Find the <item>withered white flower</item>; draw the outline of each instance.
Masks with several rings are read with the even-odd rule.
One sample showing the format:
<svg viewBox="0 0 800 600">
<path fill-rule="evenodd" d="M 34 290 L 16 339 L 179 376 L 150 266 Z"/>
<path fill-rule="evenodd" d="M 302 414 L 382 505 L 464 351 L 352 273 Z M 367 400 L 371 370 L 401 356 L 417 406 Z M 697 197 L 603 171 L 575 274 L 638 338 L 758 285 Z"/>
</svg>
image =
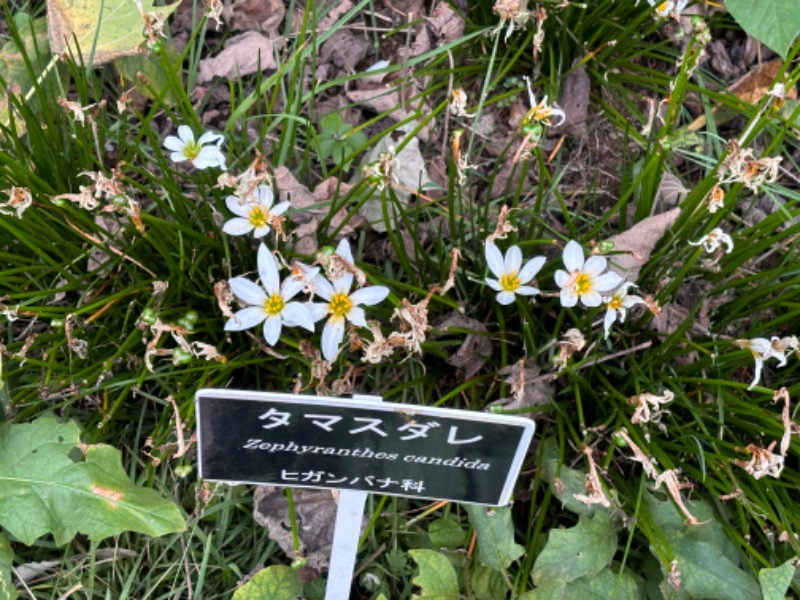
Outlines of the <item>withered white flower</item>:
<svg viewBox="0 0 800 600">
<path fill-rule="evenodd" d="M 620 323 L 624 322 L 627 315 L 627 310 L 637 304 L 646 304 L 645 300 L 638 296 L 633 294 L 628 294 L 628 289 L 637 286 L 631 282 L 623 282 L 619 288 L 610 296 L 603 296 L 603 302 L 606 306 L 607 310 L 604 320 L 604 338 L 607 339 L 612 325 L 618 319 Z"/>
<path fill-rule="evenodd" d="M 310 303 L 309 307 L 312 313 L 314 322 L 320 320 L 329 315 L 328 320 L 322 332 L 322 355 L 328 361 L 334 361 L 339 352 L 339 348 L 344 337 L 345 325 L 346 320 L 360 327 L 367 327 L 364 310 L 359 305 L 371 306 L 383 301 L 391 291 L 386 286 L 369 286 L 350 292 L 355 276 L 350 272 L 344 272 L 330 282 L 319 274 L 314 280 L 315 293 L 328 302 L 322 303 Z M 336 253 L 350 263 L 354 263 L 349 244 L 346 239 L 342 239 L 337 246 Z"/>
<path fill-rule="evenodd" d="M 734 246 L 731 236 L 727 234 L 720 228 L 715 228 L 696 242 L 689 241 L 688 243 L 693 246 L 703 246 L 706 252 L 710 253 L 715 251 L 723 245 L 725 246 L 725 252 L 729 253 L 733 250 Z"/>
<path fill-rule="evenodd" d="M 225 157 L 221 150 L 221 145 L 224 139 L 222 135 L 211 132 L 204 132 L 197 141 L 191 128 L 182 124 L 178 129 L 178 136 L 167 136 L 164 141 L 164 147 L 171 152 L 171 161 L 176 162 L 188 161 L 198 169 L 205 169 L 211 167 L 219 167 L 225 170 Z"/>
<path fill-rule="evenodd" d="M 755 369 L 754 378 L 747 390 L 751 390 L 758 384 L 760 380 L 764 362 L 769 358 L 774 358 L 778 360 L 778 367 L 784 367 L 787 363 L 787 358 L 785 354 L 787 350 L 796 351 L 800 345 L 800 340 L 795 336 L 780 338 L 773 336 L 769 341 L 765 338 L 739 339 L 734 342 L 738 347 L 749 350 L 753 354 L 755 361 Z"/>
<path fill-rule="evenodd" d="M 585 307 L 598 307 L 602 301 L 601 292 L 606 292 L 615 288 L 621 283 L 622 279 L 618 274 L 611 272 L 604 272 L 608 263 L 604 257 L 594 255 L 585 260 L 582 248 L 576 241 L 572 240 L 565 247 L 563 253 L 563 261 L 567 271 L 557 270 L 555 274 L 555 282 L 561 289 L 560 297 L 562 306 L 567 307 L 575 306 L 579 299 Z"/>
<path fill-rule="evenodd" d="M 648 2 L 651 6 L 655 6 L 657 14 L 662 17 L 666 17 L 673 13 L 679 15 L 684 10 L 688 3 L 688 0 L 670 0 L 658 2 L 658 0 L 648 0 Z"/>
<path fill-rule="evenodd" d="M 242 199 L 234 195 L 226 197 L 226 206 L 238 217 L 228 220 L 223 227 L 223 231 L 230 235 L 243 235 L 252 232 L 255 239 L 262 238 L 268 233 L 275 217 L 282 215 L 291 206 L 288 201 L 280 203 L 273 207 L 274 195 L 272 190 L 266 185 L 259 185 L 252 195 Z"/>
<path fill-rule="evenodd" d="M 249 306 L 239 311 L 227 321 L 224 327 L 226 331 L 241 331 L 264 323 L 263 332 L 266 342 L 270 345 L 277 343 L 284 325 L 288 327 L 299 326 L 313 332 L 314 322 L 311 311 L 305 303 L 291 301 L 303 288 L 303 283 L 290 276 L 281 283 L 276 259 L 263 243 L 258 248 L 258 270 L 261 281 L 261 286 L 243 277 L 235 277 L 228 281 L 231 291 Z"/>
<path fill-rule="evenodd" d="M 488 241 L 485 245 L 485 256 L 488 266 L 492 273 L 497 279 L 485 278 L 485 283 L 498 292 L 497 300 L 500 304 L 507 305 L 512 303 L 516 294 L 531 296 L 539 294 L 540 290 L 535 287 L 527 285 L 541 269 L 546 259 L 542 256 L 535 257 L 526 262 L 523 267 L 521 250 L 518 246 L 514 245 L 509 248 L 504 257 L 502 253 L 494 243 Z"/>
</svg>

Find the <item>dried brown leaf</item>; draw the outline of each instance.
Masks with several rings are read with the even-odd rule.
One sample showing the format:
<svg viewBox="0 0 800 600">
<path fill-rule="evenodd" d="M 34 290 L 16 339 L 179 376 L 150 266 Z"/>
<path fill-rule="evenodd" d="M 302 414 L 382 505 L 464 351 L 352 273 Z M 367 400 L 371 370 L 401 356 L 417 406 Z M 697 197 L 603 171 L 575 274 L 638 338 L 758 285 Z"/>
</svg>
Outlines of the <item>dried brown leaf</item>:
<svg viewBox="0 0 800 600">
<path fill-rule="evenodd" d="M 590 90 L 591 84 L 585 66 L 581 66 L 570 73 L 567 77 L 558 106 L 565 112 L 565 120 L 559 126 L 551 128 L 548 132 L 556 135 L 565 134 L 580 137 L 586 136 L 588 115 Z"/>
<path fill-rule="evenodd" d="M 480 333 L 469 333 L 457 351 L 446 361 L 452 366 L 463 369 L 465 381 L 470 379 L 484 366 L 492 352 L 492 345 L 489 337 Z M 477 332 L 487 332 L 486 326 L 482 323 L 457 312 L 453 311 L 435 323 L 435 328 L 439 330 L 445 330 L 453 328 L 471 330 Z"/>
<path fill-rule="evenodd" d="M 513 397 L 497 401 L 507 410 L 518 410 L 551 402 L 554 394 L 553 389 L 547 378 L 540 377 L 541 369 L 534 361 L 520 360 L 499 370 L 498 374 L 510 388 Z"/>
<path fill-rule="evenodd" d="M 383 85 L 373 85 L 365 88 L 350 90 L 346 92 L 347 97 L 353 102 L 364 104 L 372 110 L 380 114 L 388 113 L 388 117 L 395 121 L 405 120 L 411 117 L 421 117 L 431 113 L 431 108 L 420 99 L 420 91 L 415 85 L 408 85 L 403 88 L 397 87 L 389 88 Z M 429 137 L 431 126 L 430 121 L 417 134 L 420 139 L 427 141 Z"/>
<path fill-rule="evenodd" d="M 447 2 L 439 2 L 434 8 L 428 21 L 439 44 L 450 42 L 459 38 L 464 34 L 465 24 L 463 18 L 454 11 Z"/>
<path fill-rule="evenodd" d="M 652 252 L 656 245 L 680 214 L 680 208 L 675 208 L 670 211 L 646 218 L 620 234 L 611 237 L 608 241 L 613 243 L 615 251 L 624 252 L 611 257 L 610 268 L 628 281 L 635 282 L 642 266 L 647 263 Z"/>
<path fill-rule="evenodd" d="M 366 57 L 367 53 L 372 47 L 371 43 L 362 37 L 355 36 L 350 30 L 344 29 L 340 29 L 331 36 L 323 45 L 320 51 L 319 58 L 319 63 L 331 63 L 340 69 L 342 69 L 349 73 L 354 73 L 357 64 Z"/>
<path fill-rule="evenodd" d="M 226 42 L 224 50 L 216 56 L 204 59 L 200 61 L 198 70 L 197 81 L 200 84 L 210 81 L 215 77 L 220 77 L 228 79 L 236 79 L 241 76 L 256 72 L 260 66 L 261 70 L 276 68 L 273 52 L 273 41 L 262 34 L 254 31 L 251 31 L 232 37 Z"/>
<path fill-rule="evenodd" d="M 292 489 L 293 500 L 301 553 L 307 560 L 306 565 L 319 573 L 328 565 L 331 549 L 337 506 L 337 502 L 332 491 L 328 490 L 300 489 Z M 261 486 L 256 489 L 254 500 L 254 517 L 258 523 L 268 530 L 270 538 L 275 541 L 290 558 L 295 557 L 288 503 L 284 488 L 269 486 Z"/>
<path fill-rule="evenodd" d="M 275 37 L 285 16 L 286 11 L 284 0 L 235 0 L 230 6 L 226 6 L 222 11 L 222 15 L 229 28 L 234 31 L 260 31 L 266 33 L 271 37 Z"/>
</svg>

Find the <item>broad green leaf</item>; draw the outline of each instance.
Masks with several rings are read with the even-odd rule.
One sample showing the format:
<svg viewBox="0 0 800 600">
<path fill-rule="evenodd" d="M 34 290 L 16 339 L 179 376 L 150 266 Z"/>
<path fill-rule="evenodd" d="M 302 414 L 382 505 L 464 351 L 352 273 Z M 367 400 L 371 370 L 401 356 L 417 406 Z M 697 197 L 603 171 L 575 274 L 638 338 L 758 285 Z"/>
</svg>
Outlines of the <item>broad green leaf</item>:
<svg viewBox="0 0 800 600">
<path fill-rule="evenodd" d="M 233 593 L 233 600 L 295 600 L 303 595 L 303 585 L 298 571 L 289 567 L 280 565 L 274 565 L 261 570 L 249 581 Z"/>
<path fill-rule="evenodd" d="M 13 552 L 7 539 L 4 533 L 0 531 L 0 600 L 12 600 L 17 599 L 18 595 L 12 581 L 11 574 L 11 568 L 13 564 Z"/>
<path fill-rule="evenodd" d="M 564 466 L 559 470 L 559 461 L 556 447 L 552 439 L 548 439 L 546 443 L 543 464 L 545 480 L 550 484 L 554 494 L 561 502 L 564 508 L 574 513 L 592 515 L 598 510 L 608 512 L 606 508 L 598 504 L 587 504 L 575 498 L 576 494 L 586 494 L 586 472 L 571 469 Z M 558 480 L 558 485 L 554 484 Z"/>
<path fill-rule="evenodd" d="M 145 21 L 134 0 L 48 0 L 48 27 L 51 47 L 54 53 L 61 54 L 69 48 L 77 57 L 77 49 L 73 44 L 75 40 L 84 57 L 87 59 L 94 48 L 92 63 L 97 65 L 118 57 L 137 53 L 145 38 Z M 179 3 L 175 1 L 172 5 L 155 7 L 153 0 L 140 0 L 144 13 L 157 13 L 165 19 L 176 10 Z"/>
<path fill-rule="evenodd" d="M 410 550 L 409 553 L 418 565 L 419 569 L 419 575 L 413 579 L 412 583 L 422 588 L 422 595 L 413 595 L 412 600 L 420 598 L 427 600 L 460 600 L 460 594 L 455 570 L 446 556 L 437 551 L 424 550 Z"/>
<path fill-rule="evenodd" d="M 514 542 L 514 530 L 509 507 L 499 507 L 488 511 L 485 507 L 474 505 L 465 505 L 470 521 L 476 533 L 480 561 L 486 565 L 501 571 L 507 570 L 508 566 L 524 554 L 524 548 Z"/>
<path fill-rule="evenodd" d="M 797 566 L 797 559 L 790 559 L 777 568 L 761 569 L 758 576 L 762 591 L 764 600 L 783 600 L 794 576 Z"/>
<path fill-rule="evenodd" d="M 751 35 L 777 53 L 785 59 L 793 42 L 800 33 L 800 3 L 796 0 L 725 0 L 725 5 L 734 18 L 744 31 Z"/>
<path fill-rule="evenodd" d="M 41 536 L 51 532 L 59 546 L 69 542 L 79 531 L 95 541 L 127 530 L 156 536 L 183 530 L 185 525 L 178 507 L 152 490 L 139 487 L 131 483 L 122 467 L 120 452 L 115 448 L 103 445 L 86 447 L 83 455 L 79 446 L 79 429 L 75 423 L 61 424 L 52 416 L 45 416 L 27 424 L 0 423 L 0 525 L 22 542 L 30 545 Z"/>
<path fill-rule="evenodd" d="M 681 575 L 681 589 L 693 598 L 701 598 L 709 600 L 750 600 L 761 597 L 760 588 L 754 577 L 737 566 L 715 546 L 706 542 L 684 539 L 679 545 L 675 554 L 678 570 Z"/>
<path fill-rule="evenodd" d="M 481 564 L 477 564 L 473 570 L 470 579 L 470 584 L 472 592 L 476 600 L 506 600 L 508 593 L 508 589 L 502 575 L 496 570 Z"/>
<path fill-rule="evenodd" d="M 536 560 L 533 570 L 533 581 L 536 586 L 548 586 L 574 581 L 582 577 L 592 577 L 609 565 L 616 551 L 617 545 L 616 529 L 609 516 L 599 511 L 593 516 L 581 515 L 578 524 L 572 528 L 551 530 L 546 545 Z"/>
<path fill-rule="evenodd" d="M 124 80 L 126 80 L 125 87 L 134 86 L 137 91 L 145 97 L 153 99 L 157 96 L 167 105 L 174 106 L 176 102 L 175 94 L 168 86 L 168 79 L 158 55 L 153 53 L 138 53 L 134 55 L 119 57 L 113 61 L 113 65 Z M 162 53 L 170 65 L 177 65 L 180 58 L 180 53 L 172 44 L 164 43 Z M 138 75 L 142 73 L 148 85 L 143 84 Z"/>
<path fill-rule="evenodd" d="M 521 595 L 520 600 L 638 600 L 644 597 L 644 591 L 642 587 L 627 569 L 621 576 L 609 568 L 605 568 L 595 576 L 587 577 L 582 577 L 570 583 L 558 583 L 541 587 Z"/>
<path fill-rule="evenodd" d="M 463 547 L 465 540 L 466 532 L 459 523 L 452 519 L 443 518 L 433 521 L 430 525 L 428 529 L 431 545 L 436 549 L 443 548 L 454 549 Z"/>
<path fill-rule="evenodd" d="M 640 600 L 643 596 L 643 587 L 626 568 L 620 575 L 609 568 L 605 568 L 594 577 L 584 577 L 567 584 L 567 589 L 572 598 L 576 600 Z"/>
<path fill-rule="evenodd" d="M 4 92 L 9 93 L 13 90 L 17 90 L 17 96 L 24 97 L 32 88 L 37 77 L 45 73 L 39 85 L 44 85 L 55 76 L 64 78 L 65 66 L 56 63 L 50 64 L 51 58 L 46 19 L 42 18 L 20 24 L 19 32 L 24 48 L 24 54 L 31 63 L 32 70 L 29 69 L 23 57 L 23 53 L 13 40 L 8 41 L 0 50 L 0 77 L 6 84 Z M 9 125 L 9 100 L 3 92 L 0 96 L 0 124 Z M 24 121 L 17 119 L 16 124 L 19 135 L 24 133 Z M 35 94 L 28 103 L 33 105 L 34 110 L 38 110 L 39 102 Z"/>
</svg>

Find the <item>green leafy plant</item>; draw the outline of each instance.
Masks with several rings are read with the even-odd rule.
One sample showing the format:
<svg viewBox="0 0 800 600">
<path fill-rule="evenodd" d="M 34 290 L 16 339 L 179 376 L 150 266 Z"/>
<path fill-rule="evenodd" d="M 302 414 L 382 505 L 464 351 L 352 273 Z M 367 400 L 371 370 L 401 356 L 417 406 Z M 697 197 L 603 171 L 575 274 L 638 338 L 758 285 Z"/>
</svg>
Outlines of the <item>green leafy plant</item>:
<svg viewBox="0 0 800 600">
<path fill-rule="evenodd" d="M 368 137 L 361 131 L 353 131 L 353 125 L 344 122 L 339 113 L 334 112 L 324 115 L 320 120 L 321 132 L 319 133 L 318 142 L 321 160 L 333 160 L 336 165 L 345 171 L 349 170 L 353 159 L 348 157 L 367 145 Z"/>
</svg>

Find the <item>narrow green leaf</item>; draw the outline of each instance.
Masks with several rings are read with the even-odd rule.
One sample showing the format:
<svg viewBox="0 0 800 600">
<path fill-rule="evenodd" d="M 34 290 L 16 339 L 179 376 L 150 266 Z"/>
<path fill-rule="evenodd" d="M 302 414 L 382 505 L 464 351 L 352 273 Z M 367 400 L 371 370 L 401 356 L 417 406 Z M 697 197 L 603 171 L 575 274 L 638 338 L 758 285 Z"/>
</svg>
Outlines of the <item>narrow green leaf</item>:
<svg viewBox="0 0 800 600">
<path fill-rule="evenodd" d="M 470 521 L 476 532 L 479 555 L 479 560 L 486 565 L 501 571 L 505 570 L 516 560 L 524 554 L 524 548 L 514 542 L 514 530 L 509 507 L 500 507 L 487 511 L 485 507 L 474 505 L 466 505 Z"/>
<path fill-rule="evenodd" d="M 286 566 L 274 565 L 261 570 L 249 581 L 234 593 L 233 600 L 294 600 L 303 595 L 303 585 L 299 574 L 296 570 Z"/>
<path fill-rule="evenodd" d="M 750 0 L 726 0 L 725 5 L 740 26 L 748 33 L 777 53 L 782 57 L 786 58 L 791 45 L 800 32 L 800 3 L 795 0 L 772 0 L 757 2 Z"/>
<path fill-rule="evenodd" d="M 13 584 L 11 576 L 11 570 L 13 563 L 13 552 L 5 534 L 0 530 L 0 600 L 15 600 L 18 596 L 17 592 Z"/>
<path fill-rule="evenodd" d="M 547 586 L 574 581 L 582 577 L 592 577 L 609 565 L 616 551 L 617 545 L 616 529 L 609 516 L 602 512 L 598 512 L 593 516 L 581 515 L 577 526 L 567 529 L 556 529 L 551 531 L 546 545 L 536 560 L 533 570 L 533 581 L 536 586 Z"/>
<path fill-rule="evenodd" d="M 411 581 L 422 589 L 422 595 L 413 595 L 412 600 L 423 598 L 427 600 L 460 600 L 457 578 L 455 570 L 447 557 L 440 553 L 430 550 L 409 550 L 410 554 L 419 567 L 419 575 Z"/>
<path fill-rule="evenodd" d="M 79 532 L 96 541 L 126 531 L 134 531 L 156 536 L 185 529 L 185 525 L 179 508 L 152 490 L 139 487 L 131 483 L 122 467 L 120 453 L 116 448 L 100 445 L 87 447 L 82 457 L 79 447 L 79 429 L 75 423 L 60 424 L 53 416 L 44 416 L 29 424 L 0 423 L 0 524 L 21 541 L 29 545 L 42 535 L 52 533 L 58 546 L 65 544 Z"/>
<path fill-rule="evenodd" d="M 762 591 L 764 600 L 783 600 L 790 585 L 797 569 L 797 559 L 790 559 L 777 568 L 761 569 L 758 576 Z"/>
</svg>

